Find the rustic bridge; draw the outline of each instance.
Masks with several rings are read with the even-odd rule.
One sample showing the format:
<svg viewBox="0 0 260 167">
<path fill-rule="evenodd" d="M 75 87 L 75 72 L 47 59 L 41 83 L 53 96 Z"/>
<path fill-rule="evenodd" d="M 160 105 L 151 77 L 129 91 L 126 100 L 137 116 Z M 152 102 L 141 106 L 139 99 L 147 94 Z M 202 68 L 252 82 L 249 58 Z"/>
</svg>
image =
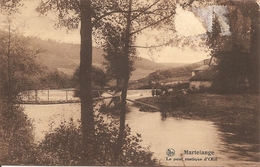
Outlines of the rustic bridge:
<svg viewBox="0 0 260 167">
<path fill-rule="evenodd" d="M 22 100 L 19 102 L 22 104 L 37 104 L 41 105 L 48 104 L 55 104 L 74 103 L 79 103 L 80 101 L 81 100 L 77 97 L 74 97 L 75 89 L 65 89 L 61 90 L 33 90 L 25 92 L 22 93 Z M 93 100 L 98 100 L 104 90 L 93 90 L 93 94 L 98 98 L 94 98 Z"/>
<path fill-rule="evenodd" d="M 50 101 L 42 100 L 37 100 L 23 101 L 23 100 L 19 103 L 24 104 L 37 104 L 41 105 L 42 103 L 42 105 L 47 104 L 57 104 L 72 103 L 80 103 L 80 99 L 77 99 L 73 100 L 58 100 L 52 101 L 48 100 Z M 97 101 L 111 98 L 120 97 L 118 96 L 111 96 L 107 97 L 101 97 L 93 98 L 93 101 Z"/>
<path fill-rule="evenodd" d="M 23 104 L 38 105 L 61 104 L 72 103 L 80 103 L 80 99 L 78 98 L 69 99 L 68 97 L 69 91 L 73 91 L 71 90 L 62 90 L 66 92 L 65 93 L 66 98 L 62 100 L 50 100 L 50 92 L 51 91 L 47 90 L 47 99 L 45 100 L 39 100 L 38 98 L 38 94 L 36 91 L 34 98 L 30 100 L 23 100 L 19 103 Z M 99 96 L 100 97 L 93 98 L 93 101 L 98 101 L 107 99 L 120 98 L 120 94 L 115 95 L 108 93 L 112 96 L 102 97 L 101 98 L 101 93 L 97 90 L 96 90 Z M 148 107 L 154 109 L 158 111 L 160 111 L 160 109 L 158 107 L 148 104 L 141 102 L 140 102 L 127 98 L 126 100 L 134 103 Z"/>
</svg>

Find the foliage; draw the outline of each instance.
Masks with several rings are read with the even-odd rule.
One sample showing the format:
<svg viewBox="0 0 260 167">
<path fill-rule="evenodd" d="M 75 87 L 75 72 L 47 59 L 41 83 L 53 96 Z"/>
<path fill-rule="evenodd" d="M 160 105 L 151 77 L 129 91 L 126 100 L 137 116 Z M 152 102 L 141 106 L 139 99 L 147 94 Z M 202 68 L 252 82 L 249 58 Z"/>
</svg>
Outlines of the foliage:
<svg viewBox="0 0 260 167">
<path fill-rule="evenodd" d="M 226 36 L 222 35 L 220 26 L 217 17 L 214 17 L 213 22 L 213 32 L 208 34 L 209 38 L 208 40 L 208 44 L 212 50 L 212 56 L 218 59 L 218 65 L 217 67 L 220 75 L 213 80 L 213 84 L 212 91 L 219 93 L 238 93 L 247 89 L 253 92 L 258 92 L 259 90 L 259 69 L 259 50 L 257 45 L 256 47 L 256 40 L 260 38 L 258 34 L 259 30 L 256 16 L 259 14 L 257 4 L 255 1 L 231 1 L 225 5 L 233 5 L 228 7 L 229 13 L 228 15 L 231 34 L 230 36 Z"/>
<path fill-rule="evenodd" d="M 30 89 L 29 87 L 33 86 L 36 81 L 36 75 L 41 71 L 41 67 L 39 65 L 35 60 L 35 57 L 38 53 L 38 51 L 32 48 L 30 42 L 30 38 L 23 37 L 18 31 L 18 29 L 14 29 L 12 22 L 11 17 L 7 17 L 6 23 L 4 27 L 6 31 L 0 31 L 0 47 L 1 45 L 0 52 L 0 73 L 1 77 L 0 80 L 0 97 L 5 100 L 9 103 L 15 103 L 15 101 L 19 100 L 19 93 L 26 90 Z"/>
<path fill-rule="evenodd" d="M 21 0 L 4 0 L 0 2 L 0 13 L 2 14 L 9 15 L 11 14 L 19 11 L 19 7 L 23 5 L 21 2 Z"/>
<path fill-rule="evenodd" d="M 93 83 L 103 89 L 106 85 L 109 80 L 107 77 L 105 72 L 100 68 L 93 66 L 92 69 L 92 75 L 91 75 Z"/>
<path fill-rule="evenodd" d="M 80 7 L 85 1 L 80 2 L 79 0 L 42 0 L 40 4 L 35 10 L 41 14 L 45 14 L 51 11 L 57 11 L 57 18 L 55 26 L 58 27 L 65 27 L 69 29 L 77 29 L 81 20 L 80 15 Z M 105 0 L 107 1 L 99 0 L 91 1 L 91 8 L 92 26 L 97 29 L 101 28 L 100 30 L 104 29 L 104 24 L 108 23 L 112 23 L 114 25 L 121 25 L 121 29 L 123 24 L 126 23 L 126 12 L 128 9 L 128 5 L 129 5 L 127 1 L 123 1 Z M 133 4 L 134 11 L 132 14 L 135 18 L 139 17 L 139 19 L 133 19 L 133 25 L 137 26 L 141 26 L 135 30 L 142 28 L 140 22 L 144 25 L 148 25 L 159 20 L 164 18 L 165 14 L 173 13 L 175 12 L 170 10 L 175 9 L 175 3 L 170 1 L 150 1 L 144 2 L 135 1 Z M 183 6 L 191 5 L 189 4 L 193 2 L 183 2 Z M 98 36 L 98 32 L 94 32 L 96 36 Z M 164 22 L 170 21 L 165 19 L 164 19 Z M 151 25 L 156 27 L 156 24 Z M 160 10 L 155 10 L 158 8 Z"/>
<path fill-rule="evenodd" d="M 108 72 L 107 73 L 112 77 L 110 78 L 116 79 L 118 88 L 121 85 L 124 78 L 126 74 L 125 70 L 128 69 L 131 71 L 135 70 L 134 69 L 133 65 L 136 58 L 136 52 L 135 48 L 131 48 L 130 53 L 128 67 L 125 67 L 124 60 L 124 49 L 123 51 L 124 45 L 124 39 L 122 30 L 118 27 L 113 26 L 107 23 L 105 26 L 103 33 L 105 39 L 105 43 L 102 47 L 105 52 L 104 57 L 106 61 L 106 62 L 103 63 L 105 66 Z"/>
<path fill-rule="evenodd" d="M 240 50 L 242 48 L 237 48 L 233 50 L 230 52 L 220 52 L 219 58 L 220 60 L 218 66 L 219 72 L 216 78 L 214 78 L 212 86 L 211 91 L 221 93 L 240 93 L 243 88 L 245 92 L 249 85 L 247 82 L 248 82 L 248 77 L 249 69 L 248 65 L 250 64 L 248 58 L 249 57 L 248 53 L 245 53 Z"/>
<path fill-rule="evenodd" d="M 105 72 L 106 71 L 104 71 L 100 68 L 96 66 L 92 66 L 92 72 L 91 76 L 92 80 L 92 86 L 96 88 L 97 89 L 101 89 L 99 88 L 103 89 L 106 86 L 108 81 L 109 81 L 109 79 Z M 77 68 L 74 73 L 72 77 L 72 82 L 73 80 L 74 87 L 79 87 L 79 68 Z"/>
<path fill-rule="evenodd" d="M 19 99 L 19 93 L 24 90 L 28 89 L 34 78 L 32 77 L 39 71 L 33 57 L 38 53 L 31 46 L 28 39 L 23 37 L 19 34 L 18 29 L 13 27 L 11 18 L 11 14 L 18 11 L 18 9 L 21 4 L 20 0 L 5 0 L 0 2 L 0 13 L 7 16 L 7 18 L 3 25 L 2 29 L 0 32 L 0 99 L 0 149 L 0 164 L 11 165 L 15 165 L 30 164 L 31 153 L 35 147 L 33 143 L 33 130 L 31 122 L 23 112 L 23 110 L 20 105 L 15 104 Z"/>
<path fill-rule="evenodd" d="M 34 138 L 33 129 L 31 122 L 28 118 L 23 112 L 23 110 L 20 106 L 6 103 L 0 99 L 0 123 L 1 121 L 0 128 L 0 154 L 1 152 L 0 160 L 0 164 L 11 165 L 16 165 L 31 164 L 32 153 L 36 146 L 33 142 Z"/>
<path fill-rule="evenodd" d="M 160 96 L 159 103 L 160 101 L 160 108 L 165 109 L 170 109 L 168 108 L 175 109 L 180 107 L 184 107 L 187 101 L 187 99 L 186 94 L 185 94 L 180 90 L 175 90 L 175 91 L 169 94 Z"/>
<path fill-rule="evenodd" d="M 112 98 L 111 101 L 107 102 L 109 103 L 105 102 L 101 102 L 99 108 L 100 106 L 99 111 L 101 113 L 106 114 L 114 116 L 120 116 L 121 106 L 120 98 L 118 97 L 114 97 L 116 98 Z M 127 113 L 130 112 L 130 109 L 127 105 L 126 111 Z"/>
<path fill-rule="evenodd" d="M 0 105 L 0 154 L 1 152 L 0 160 L 0 164 L 13 165 L 17 165 L 30 164 L 31 160 L 31 153 L 35 148 L 32 125 L 28 117 L 23 112 L 23 108 L 16 103 L 20 101 L 20 92 L 32 88 L 36 82 L 36 75 L 41 71 L 41 67 L 35 62 L 35 57 L 38 51 L 33 48 L 30 42 L 30 38 L 23 37 L 19 32 L 19 27 L 13 27 L 11 14 L 18 11 L 18 7 L 21 5 L 20 0 L 6 0 L 0 2 L 0 8 L 1 14 L 7 15 L 7 18 L 1 28 L 0 35 Z"/>
<path fill-rule="evenodd" d="M 57 128 L 47 134 L 44 139 L 39 146 L 39 152 L 36 157 L 35 164 L 40 165 L 81 165 L 82 160 L 83 156 L 81 153 L 81 149 L 82 135 L 80 128 L 71 120 L 68 122 L 62 122 L 59 128 Z M 93 145 L 92 145 L 94 152 L 89 154 L 92 156 L 87 157 L 88 164 L 103 165 L 113 165 L 113 153 L 118 133 L 118 123 L 112 120 L 109 122 L 105 122 L 104 118 L 100 114 L 95 117 L 95 137 Z M 140 133 L 135 136 L 130 135 L 130 129 L 127 125 L 124 136 L 123 153 L 120 157 L 120 161 L 119 165 L 156 165 L 157 161 L 154 159 L 152 159 L 152 153 L 146 148 L 140 147 L 141 137 Z"/>
<path fill-rule="evenodd" d="M 116 104 L 114 101 L 114 104 L 110 104 L 109 102 L 109 104 L 103 103 L 100 104 L 100 109 L 98 110 L 102 113 L 106 114 L 117 115 L 117 116 L 120 115 L 120 105 L 119 100 Z"/>
<path fill-rule="evenodd" d="M 36 89 L 43 88 L 54 89 L 71 88 L 74 86 L 72 80 L 73 79 L 69 76 L 60 71 L 57 70 L 48 72 L 46 73 L 48 74 L 44 74 L 40 77 L 39 78 L 40 86 Z"/>
</svg>

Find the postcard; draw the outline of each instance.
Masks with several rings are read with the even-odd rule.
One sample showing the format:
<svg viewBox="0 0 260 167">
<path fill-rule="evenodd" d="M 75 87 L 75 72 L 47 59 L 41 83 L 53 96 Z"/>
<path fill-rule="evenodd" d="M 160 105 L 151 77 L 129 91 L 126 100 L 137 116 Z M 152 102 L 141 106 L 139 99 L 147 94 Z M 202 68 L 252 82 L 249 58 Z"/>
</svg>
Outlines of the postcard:
<svg viewBox="0 0 260 167">
<path fill-rule="evenodd" d="M 178 166 L 259 166 L 260 159 L 259 124 L 260 101 L 259 96 L 259 56 L 259 24 L 260 0 L 225 0 L 221 1 L 207 0 L 94 0 L 6 0 L 0 2 L 0 137 L 0 165 L 5 166 Z"/>
</svg>

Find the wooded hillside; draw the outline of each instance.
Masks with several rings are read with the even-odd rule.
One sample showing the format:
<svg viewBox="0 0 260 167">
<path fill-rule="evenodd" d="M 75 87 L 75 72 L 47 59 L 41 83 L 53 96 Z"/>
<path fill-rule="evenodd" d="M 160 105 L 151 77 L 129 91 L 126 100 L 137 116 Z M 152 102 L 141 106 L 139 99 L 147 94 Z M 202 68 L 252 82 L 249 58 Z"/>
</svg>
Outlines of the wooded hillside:
<svg viewBox="0 0 260 167">
<path fill-rule="evenodd" d="M 39 48 L 40 52 L 36 59 L 51 70 L 55 70 L 56 69 L 65 73 L 65 74 L 72 75 L 77 67 L 78 67 L 80 58 L 79 57 L 80 49 L 80 45 L 78 44 L 61 43 L 51 40 L 42 40 L 38 38 L 33 38 L 32 42 L 36 48 Z M 136 69 L 131 76 L 131 80 L 136 80 L 142 78 L 155 71 L 167 68 L 181 66 L 185 64 L 179 63 L 156 63 L 148 59 L 142 58 L 138 58 L 135 63 L 134 68 Z M 93 65 L 100 67 L 102 67 L 102 64 L 105 60 L 103 56 L 104 52 L 101 49 L 93 47 Z"/>
</svg>

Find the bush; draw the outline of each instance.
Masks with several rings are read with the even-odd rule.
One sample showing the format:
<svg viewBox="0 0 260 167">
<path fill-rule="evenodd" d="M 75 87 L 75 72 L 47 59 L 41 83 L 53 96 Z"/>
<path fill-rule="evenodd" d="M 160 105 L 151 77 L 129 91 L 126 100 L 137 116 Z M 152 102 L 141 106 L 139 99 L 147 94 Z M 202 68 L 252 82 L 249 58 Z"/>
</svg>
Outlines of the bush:
<svg viewBox="0 0 260 167">
<path fill-rule="evenodd" d="M 117 104 L 116 104 L 112 106 L 109 106 L 111 105 L 105 103 L 101 103 L 99 111 L 101 112 L 99 113 L 109 114 L 116 115 L 120 115 L 120 106 Z"/>
<path fill-rule="evenodd" d="M 32 161 L 33 150 L 37 147 L 34 143 L 33 128 L 31 122 L 23 112 L 22 108 L 20 106 L 16 105 L 7 104 L 0 100 L 0 137 L 1 135 L 0 142 L 0 164 L 11 165 L 30 165 Z"/>
<path fill-rule="evenodd" d="M 109 114 L 115 116 L 120 116 L 121 109 L 121 105 L 120 98 L 118 97 L 114 97 L 114 99 L 113 97 L 109 103 L 102 102 L 100 105 L 99 111 L 100 113 Z M 128 106 L 126 106 L 126 111 L 127 113 L 131 111 L 130 110 Z"/>
<path fill-rule="evenodd" d="M 181 91 L 176 91 L 168 95 L 162 96 L 160 97 L 160 101 L 161 107 L 162 109 L 166 108 L 164 109 L 170 109 L 168 108 L 174 109 L 176 108 L 185 106 L 186 102 L 187 102 L 187 98 L 185 94 Z"/>
<path fill-rule="evenodd" d="M 46 74 L 44 74 L 39 78 L 41 86 L 39 87 L 41 88 L 56 89 L 70 88 L 74 86 L 73 83 L 73 82 L 70 76 L 60 71 L 56 70 L 54 71 L 49 72 Z M 35 88 L 38 89 L 40 89 L 39 88 Z"/>
<path fill-rule="evenodd" d="M 92 87 L 95 89 L 104 89 L 104 88 L 110 80 L 110 79 L 105 71 L 102 71 L 104 70 L 96 66 L 92 66 L 92 71 L 91 75 L 92 81 Z M 79 89 L 80 85 L 80 67 L 78 67 L 74 72 L 73 76 L 72 77 L 73 85 L 74 83 L 73 87 L 78 87 Z"/>
<path fill-rule="evenodd" d="M 55 129 L 47 134 L 44 139 L 40 144 L 38 148 L 39 152 L 37 156 L 35 164 L 40 165 L 82 165 L 80 160 L 84 157 L 81 153 L 81 146 L 82 136 L 80 128 L 71 120 L 68 122 L 63 122 L 60 127 Z M 112 163 L 114 159 L 113 155 L 115 146 L 117 140 L 118 132 L 118 122 L 111 120 L 111 122 L 105 122 L 101 115 L 97 115 L 95 119 L 95 137 L 93 145 L 95 152 L 90 154 L 92 156 L 87 158 L 90 164 L 101 165 L 116 165 Z M 119 165 L 156 165 L 157 161 L 151 158 L 153 154 L 146 148 L 140 146 L 141 138 L 140 133 L 135 136 L 130 135 L 130 128 L 126 125 L 123 147 L 123 152 L 120 156 Z"/>
</svg>

